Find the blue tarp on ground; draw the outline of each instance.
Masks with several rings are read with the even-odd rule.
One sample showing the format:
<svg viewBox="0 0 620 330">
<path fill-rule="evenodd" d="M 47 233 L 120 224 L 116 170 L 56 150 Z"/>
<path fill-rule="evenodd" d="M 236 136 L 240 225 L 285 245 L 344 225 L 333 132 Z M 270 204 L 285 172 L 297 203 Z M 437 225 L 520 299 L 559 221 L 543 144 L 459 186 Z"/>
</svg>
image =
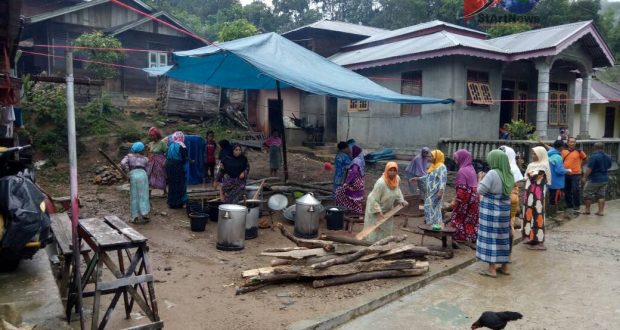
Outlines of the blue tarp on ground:
<svg viewBox="0 0 620 330">
<path fill-rule="evenodd" d="M 186 51 L 173 53 L 174 66 L 143 69 L 147 72 L 157 75 L 163 74 L 176 79 L 226 88 L 249 89 L 276 89 L 276 81 L 280 81 L 281 88 L 294 87 L 311 93 L 341 98 L 395 103 L 422 104 L 453 103 L 452 99 L 440 99 L 403 95 L 379 85 L 365 77 L 340 66 L 317 54 L 275 33 L 267 33 Z"/>
</svg>

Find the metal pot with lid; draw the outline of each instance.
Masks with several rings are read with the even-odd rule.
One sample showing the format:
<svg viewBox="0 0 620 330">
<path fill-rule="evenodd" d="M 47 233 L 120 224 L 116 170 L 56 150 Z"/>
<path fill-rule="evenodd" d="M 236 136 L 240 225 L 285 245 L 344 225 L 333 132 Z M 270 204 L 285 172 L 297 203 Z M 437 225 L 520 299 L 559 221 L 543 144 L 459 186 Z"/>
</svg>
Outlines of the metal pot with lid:
<svg viewBox="0 0 620 330">
<path fill-rule="evenodd" d="M 216 247 L 218 250 L 229 251 L 235 251 L 244 249 L 246 222 L 246 217 L 248 213 L 247 207 L 234 204 L 224 204 L 219 206 L 217 243 Z"/>
<path fill-rule="evenodd" d="M 295 224 L 294 235 L 301 238 L 315 238 L 318 236 L 320 209 L 321 202 L 314 197 L 312 193 L 307 193 L 307 194 L 296 200 Z"/>
</svg>

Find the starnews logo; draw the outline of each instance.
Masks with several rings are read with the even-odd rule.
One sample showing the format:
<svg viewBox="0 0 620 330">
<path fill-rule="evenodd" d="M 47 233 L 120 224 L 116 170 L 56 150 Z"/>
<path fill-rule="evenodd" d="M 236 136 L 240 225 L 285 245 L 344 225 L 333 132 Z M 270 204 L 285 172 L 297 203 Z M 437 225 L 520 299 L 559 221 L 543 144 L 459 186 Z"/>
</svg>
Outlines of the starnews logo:
<svg viewBox="0 0 620 330">
<path fill-rule="evenodd" d="M 527 24 L 531 26 L 540 26 L 540 17 L 536 15 L 525 15 L 536 7 L 541 0 L 464 0 L 464 20 L 467 21 L 475 17 L 478 23 L 483 26 L 489 26 L 505 24 L 518 23 Z M 494 7 L 500 7 L 509 13 L 502 15 L 483 13 L 488 9 Z"/>
</svg>

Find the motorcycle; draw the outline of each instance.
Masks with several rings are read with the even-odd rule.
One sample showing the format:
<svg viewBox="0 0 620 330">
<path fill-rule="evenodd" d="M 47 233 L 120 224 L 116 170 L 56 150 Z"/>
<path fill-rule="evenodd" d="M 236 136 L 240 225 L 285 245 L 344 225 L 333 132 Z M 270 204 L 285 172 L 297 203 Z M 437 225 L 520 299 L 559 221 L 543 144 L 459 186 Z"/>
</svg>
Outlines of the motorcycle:
<svg viewBox="0 0 620 330">
<path fill-rule="evenodd" d="M 31 148 L 27 146 L 8 148 L 0 147 L 0 271 L 5 272 L 14 270 L 22 259 L 31 259 L 39 249 L 43 248 L 53 240 L 50 230 L 50 220 L 47 209 L 49 204 L 46 196 L 35 183 L 32 159 L 27 153 L 23 154 L 19 152 Z"/>
</svg>

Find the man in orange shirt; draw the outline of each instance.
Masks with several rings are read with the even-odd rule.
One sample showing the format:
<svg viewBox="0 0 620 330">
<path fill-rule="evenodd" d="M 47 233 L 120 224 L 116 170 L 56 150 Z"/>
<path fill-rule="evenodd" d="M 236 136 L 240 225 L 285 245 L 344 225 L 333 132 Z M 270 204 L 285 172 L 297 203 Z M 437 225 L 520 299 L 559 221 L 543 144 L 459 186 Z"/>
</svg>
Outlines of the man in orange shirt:
<svg viewBox="0 0 620 330">
<path fill-rule="evenodd" d="M 568 208 L 573 208 L 574 211 L 579 211 L 580 203 L 580 181 L 582 174 L 582 167 L 586 160 L 587 156 L 583 151 L 576 149 L 577 141 L 573 136 L 568 139 L 568 148 L 562 151 L 562 156 L 565 168 L 570 169 L 572 172 L 566 175 L 565 192 L 565 199 Z"/>
</svg>

